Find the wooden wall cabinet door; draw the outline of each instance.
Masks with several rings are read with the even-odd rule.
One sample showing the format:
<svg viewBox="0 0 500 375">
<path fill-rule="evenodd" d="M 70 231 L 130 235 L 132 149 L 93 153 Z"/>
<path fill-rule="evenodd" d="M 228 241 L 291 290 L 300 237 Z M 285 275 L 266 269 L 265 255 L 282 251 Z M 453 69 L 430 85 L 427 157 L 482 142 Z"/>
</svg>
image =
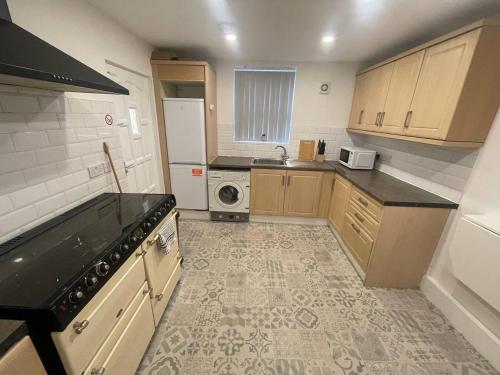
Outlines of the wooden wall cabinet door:
<svg viewBox="0 0 500 375">
<path fill-rule="evenodd" d="M 257 169 L 253 168 L 251 171 L 251 197 L 250 210 L 252 214 L 263 215 L 274 215 L 278 216 L 283 215 L 283 207 L 285 191 L 286 170 L 270 169 Z"/>
<path fill-rule="evenodd" d="M 369 81 L 370 77 L 369 74 L 365 73 L 357 76 L 356 81 L 354 94 L 349 123 L 349 128 L 357 129 L 361 129 L 363 121 L 366 119 L 365 114 L 368 98 Z"/>
<path fill-rule="evenodd" d="M 422 50 L 391 63 L 394 67 L 388 91 L 381 123 L 380 131 L 384 133 L 397 134 L 402 134 L 404 126 L 415 90 L 424 55 L 424 51 Z"/>
<path fill-rule="evenodd" d="M 480 34 L 480 30 L 475 30 L 426 49 L 420 73 L 410 108 L 410 112 L 403 135 L 438 139 L 445 139 L 463 87 Z"/>
<path fill-rule="evenodd" d="M 382 66 L 367 73 L 369 76 L 369 83 L 368 96 L 364 118 L 361 125 L 361 129 L 368 131 L 380 131 L 380 123 L 384 109 L 388 91 L 393 71 L 394 64 L 388 64 Z"/>
<path fill-rule="evenodd" d="M 352 185 L 349 181 L 336 174 L 333 193 L 331 197 L 328 219 L 331 224 L 340 235 L 342 233 L 343 223 L 351 191 Z"/>
<path fill-rule="evenodd" d="M 284 215 L 287 216 L 314 217 L 318 217 L 319 204 L 323 172 L 307 171 L 287 171 L 286 186 L 284 209 Z"/>
</svg>

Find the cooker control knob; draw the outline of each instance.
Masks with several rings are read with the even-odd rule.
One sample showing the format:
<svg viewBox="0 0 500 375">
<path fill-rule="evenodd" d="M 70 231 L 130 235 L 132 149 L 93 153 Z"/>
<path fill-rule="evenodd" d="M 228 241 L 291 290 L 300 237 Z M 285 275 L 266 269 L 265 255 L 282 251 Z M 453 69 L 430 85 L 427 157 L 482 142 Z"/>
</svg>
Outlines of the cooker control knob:
<svg viewBox="0 0 500 375">
<path fill-rule="evenodd" d="M 121 256 L 118 252 L 115 252 L 110 255 L 110 260 L 114 263 L 118 262 L 120 260 Z"/>
<path fill-rule="evenodd" d="M 138 238 L 134 235 L 133 234 L 130 238 L 130 240 L 132 243 L 136 243 L 138 240 Z"/>
<path fill-rule="evenodd" d="M 158 219 L 154 216 L 150 218 L 150 220 L 153 224 L 156 223 L 157 223 Z"/>
<path fill-rule="evenodd" d="M 145 230 L 149 230 L 151 228 L 152 224 L 148 221 L 144 222 L 143 226 Z"/>
<path fill-rule="evenodd" d="M 97 275 L 101 276 L 105 276 L 109 271 L 110 267 L 109 264 L 103 261 L 99 263 L 95 267 Z"/>
<path fill-rule="evenodd" d="M 94 287 L 98 282 L 98 278 L 94 275 L 90 275 L 92 276 L 86 276 L 84 280 L 84 282 L 85 286 L 89 288 Z"/>
<path fill-rule="evenodd" d="M 69 301 L 72 303 L 78 303 L 82 301 L 84 297 L 84 295 L 82 291 L 74 291 L 70 293 L 69 297 Z"/>
<path fill-rule="evenodd" d="M 120 250 L 123 252 L 127 252 L 130 248 L 128 244 L 126 243 L 124 243 L 120 245 Z"/>
<path fill-rule="evenodd" d="M 162 214 L 162 212 L 161 211 L 157 211 L 155 214 L 157 218 L 161 218 Z"/>
</svg>

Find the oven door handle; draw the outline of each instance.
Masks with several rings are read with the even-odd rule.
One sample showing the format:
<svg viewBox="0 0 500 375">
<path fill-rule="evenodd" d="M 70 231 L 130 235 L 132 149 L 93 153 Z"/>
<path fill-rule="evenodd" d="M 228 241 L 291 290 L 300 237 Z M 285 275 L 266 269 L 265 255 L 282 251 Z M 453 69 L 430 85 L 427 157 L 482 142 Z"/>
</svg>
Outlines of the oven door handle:
<svg viewBox="0 0 500 375">
<path fill-rule="evenodd" d="M 98 368 L 93 368 L 91 371 L 91 375 L 100 375 L 104 374 L 105 370 L 105 367 L 102 367 Z"/>
<path fill-rule="evenodd" d="M 77 334 L 81 334 L 88 326 L 89 325 L 89 321 L 88 320 L 84 320 L 81 322 L 75 322 L 73 326 L 74 330 Z"/>
</svg>

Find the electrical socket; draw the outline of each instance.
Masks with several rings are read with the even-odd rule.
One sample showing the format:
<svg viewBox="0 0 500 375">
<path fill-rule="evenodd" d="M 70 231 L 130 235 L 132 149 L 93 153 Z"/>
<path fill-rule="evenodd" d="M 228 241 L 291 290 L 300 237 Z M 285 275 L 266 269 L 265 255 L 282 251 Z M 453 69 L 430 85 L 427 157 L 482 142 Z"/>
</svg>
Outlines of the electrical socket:
<svg viewBox="0 0 500 375">
<path fill-rule="evenodd" d="M 104 167 L 102 163 L 98 164 L 96 164 L 88 167 L 89 175 L 91 179 L 94 178 L 95 178 L 104 174 Z"/>
</svg>

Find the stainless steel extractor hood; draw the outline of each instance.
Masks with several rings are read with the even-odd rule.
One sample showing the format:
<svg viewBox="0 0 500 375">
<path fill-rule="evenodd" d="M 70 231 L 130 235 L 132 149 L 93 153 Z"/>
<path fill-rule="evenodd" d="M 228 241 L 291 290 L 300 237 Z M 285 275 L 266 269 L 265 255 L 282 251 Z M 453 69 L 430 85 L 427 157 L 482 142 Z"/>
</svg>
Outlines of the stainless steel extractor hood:
<svg viewBox="0 0 500 375">
<path fill-rule="evenodd" d="M 6 0 L 0 0 L 0 83 L 5 84 L 40 88 L 53 90 L 64 91 L 97 93 L 130 94 L 127 89 L 44 41 L 12 22 Z"/>
</svg>

